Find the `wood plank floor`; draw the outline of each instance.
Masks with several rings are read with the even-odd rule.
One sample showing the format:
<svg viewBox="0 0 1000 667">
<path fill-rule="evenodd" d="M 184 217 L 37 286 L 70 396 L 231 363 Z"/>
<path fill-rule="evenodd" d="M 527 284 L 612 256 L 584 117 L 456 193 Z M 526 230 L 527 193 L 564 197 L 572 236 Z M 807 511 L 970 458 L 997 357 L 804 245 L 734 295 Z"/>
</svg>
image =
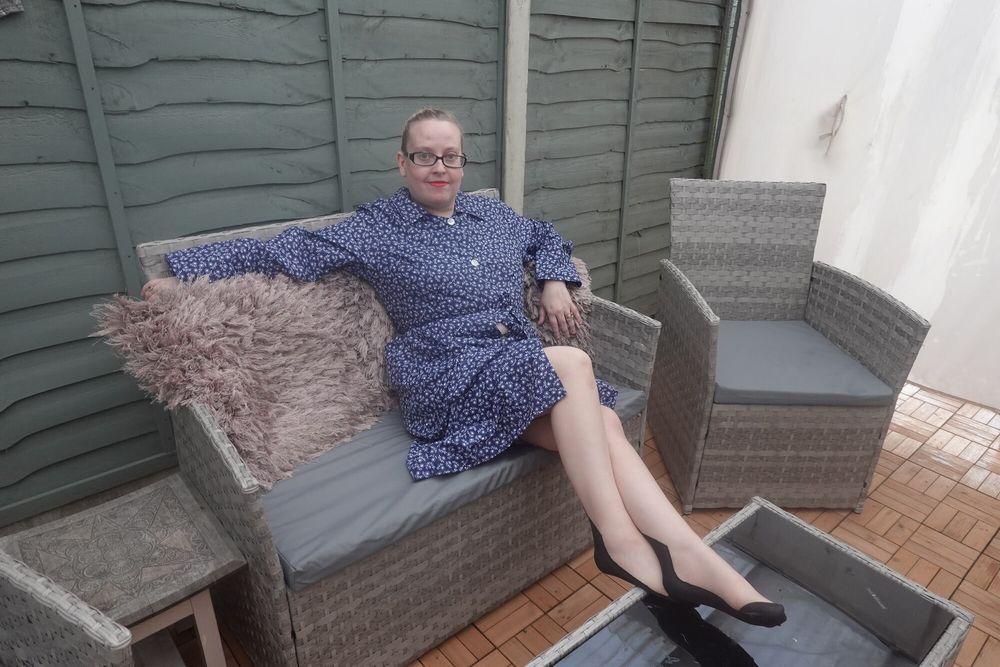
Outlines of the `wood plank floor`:
<svg viewBox="0 0 1000 667">
<path fill-rule="evenodd" d="M 908 383 L 903 390 L 863 512 L 808 510 L 795 511 L 798 516 L 973 612 L 977 618 L 956 662 L 957 667 L 992 667 L 1000 663 L 1000 417 L 998 411 Z M 523 665 L 626 591 L 618 581 L 598 572 L 590 550 L 575 558 L 414 661 L 409 667 L 495 667 Z M 643 458 L 668 497 L 679 507 L 676 494 L 652 438 L 648 439 Z M 697 510 L 686 518 L 690 526 L 702 536 L 733 514 L 728 510 Z M 253 667 L 224 629 L 229 667 Z M 198 665 L 198 656 L 186 656 L 189 665 Z"/>
</svg>

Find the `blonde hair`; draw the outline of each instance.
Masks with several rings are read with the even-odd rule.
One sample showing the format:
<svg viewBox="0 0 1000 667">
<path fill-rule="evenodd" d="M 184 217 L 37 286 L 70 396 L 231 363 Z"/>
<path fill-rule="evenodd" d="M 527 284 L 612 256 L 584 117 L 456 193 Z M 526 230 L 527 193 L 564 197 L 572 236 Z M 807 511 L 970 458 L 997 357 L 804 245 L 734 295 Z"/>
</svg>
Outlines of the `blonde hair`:
<svg viewBox="0 0 1000 667">
<path fill-rule="evenodd" d="M 410 127 L 414 123 L 426 120 L 440 120 L 450 122 L 459 128 L 461 145 L 464 146 L 463 128 L 455 115 L 448 111 L 430 107 L 425 107 L 412 114 L 405 122 L 402 129 L 401 148 L 401 152 L 406 154 Z"/>
</svg>

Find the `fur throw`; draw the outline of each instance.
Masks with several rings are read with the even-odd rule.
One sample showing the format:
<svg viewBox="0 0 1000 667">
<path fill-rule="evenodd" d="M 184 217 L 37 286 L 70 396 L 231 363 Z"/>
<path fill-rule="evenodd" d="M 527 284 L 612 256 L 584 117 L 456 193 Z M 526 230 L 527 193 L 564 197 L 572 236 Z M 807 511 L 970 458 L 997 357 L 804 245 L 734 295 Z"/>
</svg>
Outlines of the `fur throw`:
<svg viewBox="0 0 1000 667">
<path fill-rule="evenodd" d="M 591 281 L 586 264 L 578 258 L 573 258 L 574 264 L 581 279 L 581 287 L 576 289 L 570 289 L 571 297 L 583 316 L 583 325 L 578 327 L 576 335 L 569 340 L 561 339 L 550 329 L 546 326 L 540 326 L 536 323 L 538 315 L 538 309 L 541 299 L 541 291 L 534 277 L 534 262 L 529 262 L 524 272 L 525 312 L 532 321 L 536 332 L 541 339 L 544 346 L 557 345 L 569 345 L 583 349 L 592 355 L 592 350 L 589 323 L 589 317 L 592 307 L 592 294 L 590 290 Z"/>
<path fill-rule="evenodd" d="M 255 273 L 215 282 L 199 279 L 147 302 L 119 297 L 94 309 L 101 335 L 125 361 L 124 369 L 136 378 L 142 388 L 169 409 L 200 402 L 206 406 L 240 452 L 249 469 L 265 489 L 291 474 L 295 468 L 373 425 L 379 415 L 393 405 L 385 369 L 384 348 L 395 332 L 371 285 L 344 272 L 336 272 L 314 283 L 299 283 L 281 275 L 272 279 Z M 589 277 L 582 262 L 575 260 L 585 285 L 570 292 L 585 315 L 590 307 Z M 525 297 L 528 314 L 535 314 L 541 290 L 526 272 Z M 588 349 L 585 325 L 572 343 Z M 547 345 L 556 341 L 545 328 L 539 332 Z"/>
</svg>

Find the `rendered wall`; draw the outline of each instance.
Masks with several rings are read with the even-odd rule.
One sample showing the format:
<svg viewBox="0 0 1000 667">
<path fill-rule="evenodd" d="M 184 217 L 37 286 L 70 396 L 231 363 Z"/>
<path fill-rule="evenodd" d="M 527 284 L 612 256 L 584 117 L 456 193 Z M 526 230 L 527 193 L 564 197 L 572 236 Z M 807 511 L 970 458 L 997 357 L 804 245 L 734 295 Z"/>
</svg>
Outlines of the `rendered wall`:
<svg viewBox="0 0 1000 667">
<path fill-rule="evenodd" d="M 931 321 L 932 329 L 910 376 L 913 381 L 990 406 L 1000 406 L 1000 194 L 1000 5 L 993 0 L 882 1 L 758 0 L 752 2 L 732 96 L 719 179 L 820 181 L 829 184 L 816 258 L 850 271 L 889 291 Z M 846 94 L 840 126 L 833 140 L 820 137 L 837 124 L 837 107 Z"/>
</svg>

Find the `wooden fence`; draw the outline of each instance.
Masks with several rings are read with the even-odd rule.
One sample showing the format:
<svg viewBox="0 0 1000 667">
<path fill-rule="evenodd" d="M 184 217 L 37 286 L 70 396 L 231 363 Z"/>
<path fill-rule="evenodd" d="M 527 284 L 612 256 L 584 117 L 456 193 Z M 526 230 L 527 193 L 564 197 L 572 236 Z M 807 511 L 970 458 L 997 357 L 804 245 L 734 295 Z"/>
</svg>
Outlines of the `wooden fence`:
<svg viewBox="0 0 1000 667">
<path fill-rule="evenodd" d="M 467 133 L 465 190 L 500 185 L 505 18 L 504 0 L 135 0 L 31 0 L 23 12 L 0 19 L 0 285 L 0 526 L 175 464 L 168 419 L 144 398 L 105 346 L 90 337 L 92 307 L 115 293 L 137 294 L 141 282 L 132 247 L 145 241 L 345 210 L 396 189 L 400 183 L 393 159 L 403 118 L 422 105 L 444 106 L 461 117 Z M 525 208 L 529 215 L 552 219 L 591 265 L 598 293 L 648 311 L 656 280 L 656 262 L 670 242 L 664 203 L 668 175 L 698 175 L 704 163 L 727 0 L 535 0 L 532 8 Z"/>
<path fill-rule="evenodd" d="M 525 206 L 527 214 L 555 221 L 560 230 L 577 243 L 577 252 L 591 267 L 596 293 L 651 314 L 658 275 L 658 260 L 666 255 L 670 237 L 666 213 L 668 177 L 700 177 L 705 163 L 726 7 L 726 2 L 627 0 L 581 2 L 573 0 L 534 0 L 532 9 Z"/>
</svg>

